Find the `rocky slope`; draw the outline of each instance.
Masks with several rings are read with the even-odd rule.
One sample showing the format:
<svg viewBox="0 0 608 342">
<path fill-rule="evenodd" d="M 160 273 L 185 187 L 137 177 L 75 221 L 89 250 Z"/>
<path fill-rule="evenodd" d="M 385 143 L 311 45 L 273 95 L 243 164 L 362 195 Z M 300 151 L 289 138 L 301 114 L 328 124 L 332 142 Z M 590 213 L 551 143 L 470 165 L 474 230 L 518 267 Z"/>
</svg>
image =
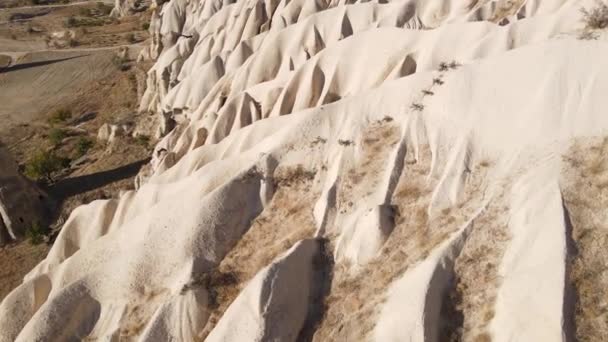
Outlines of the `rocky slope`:
<svg viewBox="0 0 608 342">
<path fill-rule="evenodd" d="M 285 1 L 174 0 L 156 4 L 151 25 L 153 40 L 145 54 L 156 58 L 140 108 L 157 116 L 159 135 L 164 135 L 138 180 L 138 190 L 124 193 L 119 199 L 99 200 L 74 210 L 47 256 L 0 305 L 0 341 L 72 340 L 145 341 L 511 341 L 606 340 L 607 237 L 605 208 L 608 203 L 608 120 L 603 103 L 608 89 L 607 45 L 602 31 L 585 30 L 579 9 L 599 6 L 595 2 L 574 0 L 466 1 Z"/>
</svg>

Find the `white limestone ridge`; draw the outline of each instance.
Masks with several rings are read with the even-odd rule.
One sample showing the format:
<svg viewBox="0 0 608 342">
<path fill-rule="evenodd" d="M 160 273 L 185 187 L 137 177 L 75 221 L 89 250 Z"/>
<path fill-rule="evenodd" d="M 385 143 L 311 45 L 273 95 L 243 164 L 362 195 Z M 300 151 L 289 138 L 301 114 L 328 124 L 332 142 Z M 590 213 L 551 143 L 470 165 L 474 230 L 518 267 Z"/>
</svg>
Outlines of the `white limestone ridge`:
<svg viewBox="0 0 608 342">
<path fill-rule="evenodd" d="M 608 218 L 607 128 L 608 45 L 600 30 L 593 39 L 581 40 L 581 9 L 598 6 L 594 1 L 564 0 L 463 1 L 459 0 L 366 1 L 295 0 L 201 1 L 172 0 L 155 7 L 151 24 L 152 44 L 146 53 L 156 59 L 140 109 L 158 114 L 160 140 L 147 171 L 139 176 L 139 190 L 76 208 L 66 222 L 49 254 L 0 305 L 0 341 L 313 341 L 535 341 L 608 340 L 606 313 Z"/>
</svg>

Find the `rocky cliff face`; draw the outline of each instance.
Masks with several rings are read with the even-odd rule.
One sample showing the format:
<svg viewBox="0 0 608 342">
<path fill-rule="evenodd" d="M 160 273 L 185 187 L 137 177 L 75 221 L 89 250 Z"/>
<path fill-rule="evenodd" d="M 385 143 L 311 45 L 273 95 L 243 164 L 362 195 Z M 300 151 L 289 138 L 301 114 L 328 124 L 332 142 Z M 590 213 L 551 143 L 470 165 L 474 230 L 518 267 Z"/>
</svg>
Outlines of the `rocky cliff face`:
<svg viewBox="0 0 608 342">
<path fill-rule="evenodd" d="M 564 0 L 454 1 L 205 0 L 195 1 L 169 0 L 153 10 L 152 44 L 146 53 L 155 58 L 140 109 L 157 114 L 160 141 L 137 191 L 77 208 L 66 222 L 49 255 L 0 306 L 0 341 L 64 340 L 213 341 L 444 341 L 510 341 L 607 340 L 608 332 L 604 317 L 608 254 L 603 249 L 608 236 L 605 227 L 608 198 L 608 120 L 604 105 L 608 82 L 608 68 L 603 60 L 608 51 L 603 32 L 585 28 L 580 9 L 600 6 L 592 1 Z"/>
<path fill-rule="evenodd" d="M 24 236 L 26 231 L 34 225 L 42 225 L 47 218 L 45 208 L 45 194 L 34 185 L 19 174 L 16 164 L 4 146 L 0 146 L 0 246 L 3 246 Z"/>
</svg>

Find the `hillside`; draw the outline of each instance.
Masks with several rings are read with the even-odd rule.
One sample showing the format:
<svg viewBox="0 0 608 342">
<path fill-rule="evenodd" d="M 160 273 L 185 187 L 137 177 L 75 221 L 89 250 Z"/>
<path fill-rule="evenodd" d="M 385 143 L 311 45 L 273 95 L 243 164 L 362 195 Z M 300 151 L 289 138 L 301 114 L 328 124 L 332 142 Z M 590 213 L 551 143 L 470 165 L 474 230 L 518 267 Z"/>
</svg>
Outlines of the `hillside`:
<svg viewBox="0 0 608 342">
<path fill-rule="evenodd" d="M 608 325 L 605 296 L 608 285 L 607 221 L 608 189 L 608 121 L 604 104 L 608 87 L 607 43 L 608 7 L 593 1 L 567 0 L 432 1 L 242 0 L 173 0 L 152 6 L 151 39 L 141 56 L 155 58 L 138 111 L 155 115 L 157 142 L 149 163 L 138 173 L 135 190 L 77 207 L 67 219 L 48 254 L 0 304 L 0 341 L 476 341 L 608 341 Z"/>
<path fill-rule="evenodd" d="M 12 290 L 23 281 L 23 277 L 46 256 L 54 237 L 73 208 L 100 198 L 117 197 L 121 189 L 133 188 L 133 178 L 139 168 L 129 171 L 130 164 L 147 159 L 150 149 L 135 138 L 121 136 L 118 147 L 96 139 L 100 126 L 137 120 L 136 110 L 146 77 L 145 71 L 150 62 L 134 63 L 142 47 L 141 42 L 130 43 L 126 39 L 130 32 L 136 37 L 145 38 L 147 33 L 142 30 L 140 20 L 147 22 L 150 18 L 144 13 L 115 19 L 109 16 L 112 6 L 99 2 L 81 2 L 46 4 L 29 5 L 30 1 L 0 1 L 0 266 L 0 302 Z M 17 175 L 18 171 L 27 174 L 31 181 Z M 48 175 L 40 169 L 55 168 Z"/>
</svg>

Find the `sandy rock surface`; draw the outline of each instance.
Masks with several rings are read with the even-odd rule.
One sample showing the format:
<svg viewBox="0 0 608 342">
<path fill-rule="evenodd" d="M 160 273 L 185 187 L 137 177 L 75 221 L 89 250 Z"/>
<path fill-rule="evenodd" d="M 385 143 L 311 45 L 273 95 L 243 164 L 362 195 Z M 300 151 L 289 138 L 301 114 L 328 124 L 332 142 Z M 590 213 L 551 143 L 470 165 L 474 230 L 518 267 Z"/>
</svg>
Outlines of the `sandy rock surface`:
<svg viewBox="0 0 608 342">
<path fill-rule="evenodd" d="M 151 44 L 145 52 L 157 61 L 149 72 L 140 110 L 155 113 L 158 134 L 163 136 L 138 182 L 138 190 L 125 192 L 119 199 L 99 200 L 73 210 L 48 255 L 0 305 L 0 341 L 75 340 L 176 341 L 566 341 L 600 341 L 608 339 L 605 296 L 608 234 L 605 227 L 608 198 L 608 118 L 605 103 L 608 90 L 608 46 L 603 30 L 592 31 L 595 39 L 580 39 L 585 28 L 580 9 L 600 6 L 592 0 L 427 1 L 173 0 L 152 5 Z"/>
</svg>

